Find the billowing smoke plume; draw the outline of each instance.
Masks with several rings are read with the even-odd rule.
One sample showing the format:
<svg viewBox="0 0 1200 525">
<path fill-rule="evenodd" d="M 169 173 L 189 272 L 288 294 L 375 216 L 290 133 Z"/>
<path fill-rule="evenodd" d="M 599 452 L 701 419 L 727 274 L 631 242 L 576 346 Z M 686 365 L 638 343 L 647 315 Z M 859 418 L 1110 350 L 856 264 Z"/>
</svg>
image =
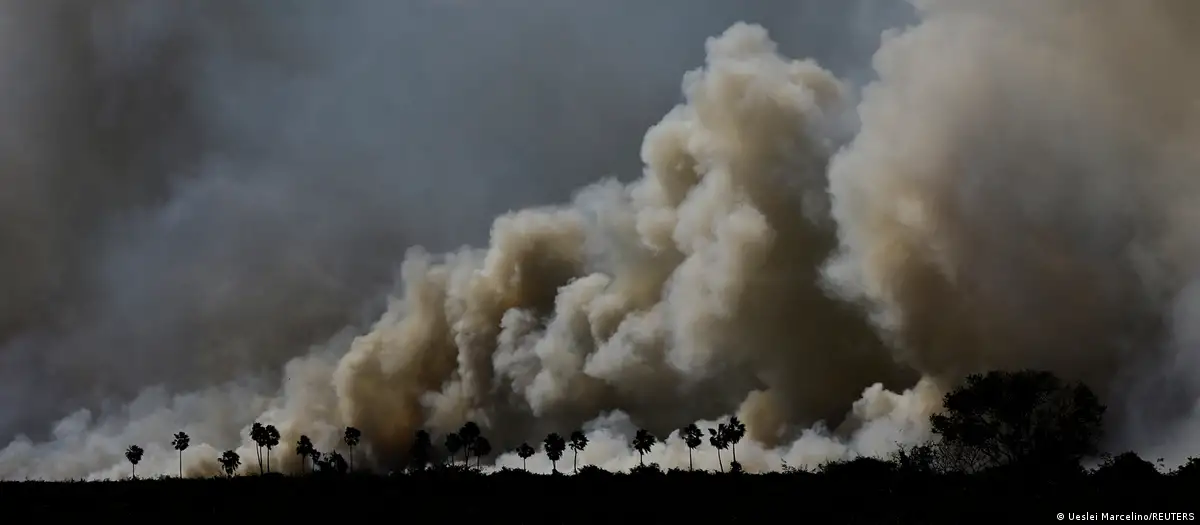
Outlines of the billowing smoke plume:
<svg viewBox="0 0 1200 525">
<path fill-rule="evenodd" d="M 545 148 L 464 139 L 462 149 L 422 142 L 420 133 L 392 142 L 386 116 L 436 122 L 424 107 L 383 108 L 352 101 L 372 99 L 380 85 L 350 79 L 379 77 L 370 59 L 350 60 L 343 41 L 297 51 L 266 29 L 331 28 L 380 17 L 354 16 L 330 7 L 295 11 L 289 23 L 273 23 L 261 3 L 111 3 L 85 14 L 64 2 L 8 7 L 44 19 L 4 32 L 7 50 L 40 45 L 59 68 L 32 68 L 43 89 L 13 94 L 6 113 L 37 124 L 6 142 L 4 264 L 14 265 L 1 320 L 11 337 L 3 352 L 6 406 L 22 404 L 0 423 L 28 422 L 67 406 L 88 406 L 53 425 L 46 439 L 19 437 L 0 452 L 0 477 L 112 477 L 126 472 L 121 450 L 136 442 L 148 450 L 141 472 L 172 472 L 176 457 L 169 452 L 169 434 L 180 429 L 194 434 L 184 465 L 193 476 L 215 472 L 217 451 L 235 447 L 245 459 L 255 456 L 245 434 L 253 420 L 277 425 L 284 449 L 274 453 L 285 469 L 297 468 L 290 446 L 302 432 L 325 451 L 353 424 L 365 432 L 361 459 L 382 470 L 397 464 L 417 427 L 440 433 L 477 421 L 502 451 L 552 432 L 588 431 L 593 442 L 579 461 L 619 470 L 639 459 L 626 445 L 638 426 L 670 439 L 646 458 L 666 466 L 687 466 L 689 454 L 672 430 L 737 414 L 748 423 L 737 459 L 750 471 L 889 451 L 924 438 L 941 392 L 963 374 L 993 368 L 1047 368 L 1089 382 L 1117 409 L 1112 446 L 1166 451 L 1172 461 L 1194 451 L 1183 448 L 1197 388 L 1190 199 L 1197 75 L 1185 69 L 1200 8 L 1188 2 L 915 0 L 919 23 L 886 35 L 873 63 L 877 79 L 859 93 L 853 65 L 840 77 L 811 60 L 787 59 L 759 25 L 736 24 L 706 44 L 705 65 L 683 78 L 684 101 L 644 135 L 640 180 L 602 180 L 576 192 L 568 205 L 515 210 L 494 220 L 487 247 L 435 254 L 479 213 L 543 203 L 561 184 L 597 179 L 587 147 L 545 132 Z M 480 161 L 495 151 L 529 151 L 541 170 L 525 178 L 507 178 L 513 167 Z M 353 328 L 403 259 L 395 294 L 368 330 Z M 108 29 L 125 36 L 104 41 L 163 53 L 145 56 L 61 37 Z M 436 85 L 437 64 L 415 65 L 384 86 Z M 430 136 L 467 136 L 496 123 L 494 115 L 469 114 L 462 126 L 430 131 Z M 116 86 L 122 96 L 58 92 L 87 82 Z M 639 79 L 589 71 L 588 79 L 619 78 L 602 89 L 637 89 Z M 96 129 L 79 128 L 71 105 L 38 103 L 63 97 L 87 112 Z M 429 3 L 403 16 L 433 17 L 464 2 Z M 694 458 L 702 468 L 715 468 L 716 454 L 703 446 Z M 53 396 L 31 368 L 57 373 Z M 596 115 L 640 115 L 617 103 Z M 520 60 L 495 70 L 520 79 Z M 457 201 L 436 193 L 445 176 Z M 347 33 L 369 35 L 390 27 L 356 27 Z M 511 453 L 494 462 L 510 467 L 522 462 Z M 138 393 L 131 403 L 93 403 Z M 130 80 L 94 80 L 130 70 Z"/>
</svg>

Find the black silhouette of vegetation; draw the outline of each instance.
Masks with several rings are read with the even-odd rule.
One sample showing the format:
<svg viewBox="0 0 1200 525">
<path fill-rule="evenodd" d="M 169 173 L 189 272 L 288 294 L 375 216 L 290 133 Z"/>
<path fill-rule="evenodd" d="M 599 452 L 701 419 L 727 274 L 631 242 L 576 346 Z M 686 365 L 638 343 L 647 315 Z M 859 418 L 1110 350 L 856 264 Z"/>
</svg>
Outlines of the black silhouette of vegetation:
<svg viewBox="0 0 1200 525">
<path fill-rule="evenodd" d="M 306 435 L 301 435 L 298 440 L 295 450 L 296 454 L 300 457 L 301 472 L 304 473 L 307 464 L 313 456 L 315 449 L 311 439 Z M 315 468 L 315 460 L 313 460 L 314 464 L 314 470 Z"/>
<path fill-rule="evenodd" d="M 657 438 L 645 429 L 639 429 L 636 434 L 631 444 L 633 449 L 637 451 L 639 455 L 639 465 L 645 465 L 643 460 L 644 454 L 649 453 L 652 448 L 657 442 Z"/>
<path fill-rule="evenodd" d="M 522 443 L 515 451 L 522 460 L 522 469 L 527 472 L 527 460 L 535 454 L 535 449 L 527 443 Z"/>
<path fill-rule="evenodd" d="M 346 427 L 343 436 L 343 442 L 348 446 L 349 466 L 349 470 L 353 472 L 355 450 L 359 443 L 361 438 L 361 431 L 353 427 Z"/>
<path fill-rule="evenodd" d="M 624 474 L 573 461 L 574 476 L 561 476 L 556 466 L 568 445 L 576 455 L 588 446 L 587 436 L 577 429 L 566 439 L 554 432 L 545 437 L 542 452 L 551 463 L 552 477 L 529 474 L 526 461 L 539 453 L 526 441 L 513 449 L 522 460 L 521 469 L 482 468 L 494 447 L 480 426 L 472 422 L 445 436 L 445 452 L 435 448 L 429 431 L 416 431 L 407 457 L 401 457 L 387 476 L 352 471 L 346 459 L 337 450 L 321 454 L 307 436 L 300 436 L 295 452 L 302 465 L 289 476 L 270 473 L 271 427 L 255 424 L 250 433 L 260 455 L 259 475 L 237 475 L 242 461 L 232 449 L 215 459 L 224 476 L 208 479 L 136 479 L 136 468 L 145 451 L 134 444 L 125 451 L 132 468 L 130 481 L 85 483 L 0 483 L 5 501 L 33 505 L 45 514 L 58 510 L 53 501 L 70 501 L 85 508 L 148 516 L 175 508 L 196 509 L 191 515 L 220 519 L 255 511 L 236 502 L 249 498 L 300 503 L 270 507 L 273 519 L 292 512 L 306 518 L 325 501 L 349 501 L 356 512 L 389 512 L 401 496 L 408 508 L 438 507 L 446 497 L 467 497 L 471 504 L 455 506 L 455 518 L 530 523 L 559 523 L 569 514 L 571 523 L 759 522 L 799 513 L 806 521 L 868 523 L 932 523 L 1076 521 L 1054 518 L 1059 513 L 1195 512 L 1194 494 L 1200 487 L 1200 459 L 1192 459 L 1171 472 L 1130 452 L 1104 455 L 1101 449 L 1104 408 L 1086 385 L 1066 382 L 1046 372 L 1024 371 L 974 375 L 944 397 L 943 410 L 929 419 L 936 438 L 927 444 L 902 448 L 887 458 L 861 457 L 798 470 L 785 464 L 779 472 L 744 472 L 734 449 L 746 433 L 744 424 L 735 417 L 708 430 L 689 424 L 678 431 L 689 452 L 688 469 L 664 470 L 644 458 L 661 442 L 649 429 L 638 429 L 629 447 L 639 453 L 639 465 Z M 635 510 L 625 505 L 598 505 L 581 514 L 576 506 L 581 494 L 654 494 L 657 498 L 641 498 Z M 691 451 L 705 447 L 705 433 L 718 456 L 718 468 L 695 469 Z M 353 452 L 367 435 L 347 432 L 342 439 Z M 512 503 L 526 500 L 533 493 L 540 502 L 536 511 Z M 185 433 L 171 441 L 180 454 L 188 447 Z M 728 449 L 732 459 L 727 470 L 719 455 Z M 1174 520 L 1194 520 L 1186 514 Z"/>
<path fill-rule="evenodd" d="M 445 436 L 444 445 L 449 455 L 449 461 L 452 466 L 456 460 L 455 458 L 458 452 L 464 448 L 464 445 L 460 436 L 458 433 L 452 433 Z"/>
<path fill-rule="evenodd" d="M 131 463 L 131 477 L 136 478 L 136 467 L 143 457 L 144 451 L 142 448 L 136 445 L 131 445 L 126 449 L 125 454 L 126 459 Z"/>
<path fill-rule="evenodd" d="M 585 450 L 589 442 L 588 439 L 582 430 L 575 430 L 570 436 L 569 447 L 574 451 L 573 464 L 573 471 L 578 473 L 578 453 Z"/>
<path fill-rule="evenodd" d="M 545 439 L 543 443 L 545 452 L 547 456 L 552 462 L 552 473 L 558 473 L 556 466 L 557 461 L 561 459 L 566 447 L 566 443 L 563 437 L 556 433 L 550 433 Z"/>
<path fill-rule="evenodd" d="M 218 458 L 218 462 L 225 473 L 227 477 L 232 477 L 234 473 L 241 464 L 240 457 L 234 450 L 227 450 Z"/>
<path fill-rule="evenodd" d="M 432 439 L 430 434 L 424 430 L 419 430 L 415 433 L 413 445 L 410 448 L 409 454 L 410 458 L 409 463 L 409 468 L 413 470 L 424 470 L 429 463 L 432 446 Z"/>
<path fill-rule="evenodd" d="M 182 457 L 183 451 L 187 449 L 190 443 L 190 437 L 185 433 L 181 431 L 174 435 L 172 442 L 173 447 L 179 454 L 179 476 L 183 478 L 182 463 Z"/>
</svg>

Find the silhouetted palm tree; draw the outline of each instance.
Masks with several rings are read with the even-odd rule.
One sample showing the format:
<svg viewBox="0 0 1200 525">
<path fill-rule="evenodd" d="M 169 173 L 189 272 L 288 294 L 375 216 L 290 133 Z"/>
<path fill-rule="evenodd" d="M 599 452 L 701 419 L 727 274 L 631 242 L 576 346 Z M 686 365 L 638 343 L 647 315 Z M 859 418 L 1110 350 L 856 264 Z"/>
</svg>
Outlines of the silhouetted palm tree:
<svg viewBox="0 0 1200 525">
<path fill-rule="evenodd" d="M 233 474 L 240 465 L 240 457 L 234 450 L 227 450 L 218 458 L 218 462 L 220 463 L 223 470 L 226 473 L 227 477 L 232 477 Z"/>
<path fill-rule="evenodd" d="M 132 466 L 132 477 L 136 479 L 136 466 L 142 458 L 144 452 L 143 449 L 136 445 L 132 445 L 125 451 L 125 456 Z"/>
<path fill-rule="evenodd" d="M 468 420 L 460 429 L 458 433 L 460 438 L 465 455 L 464 460 L 464 465 L 469 465 L 469 457 L 474 448 L 475 441 L 481 436 L 481 431 L 478 425 Z"/>
<path fill-rule="evenodd" d="M 727 432 L 726 428 L 724 424 L 719 424 L 717 429 L 708 428 L 710 436 L 709 440 L 710 444 L 717 450 L 719 467 L 721 472 L 724 473 L 720 451 L 728 447 L 728 443 L 723 439 Z"/>
<path fill-rule="evenodd" d="M 552 472 L 557 473 L 556 462 L 561 458 L 566 446 L 566 442 L 563 437 L 556 433 L 551 433 L 545 438 L 544 443 L 545 452 L 547 456 L 552 462 Z"/>
<path fill-rule="evenodd" d="M 680 434 L 689 451 L 689 471 L 693 471 L 693 450 L 701 445 L 703 442 L 702 438 L 703 434 L 696 424 L 692 423 L 680 430 Z"/>
<path fill-rule="evenodd" d="M 432 446 L 430 434 L 424 430 L 417 430 L 414 441 L 410 450 L 410 466 L 418 468 L 423 470 L 429 462 L 430 456 L 430 450 Z"/>
<path fill-rule="evenodd" d="M 527 442 L 521 444 L 516 450 L 517 454 L 523 461 L 523 470 L 527 471 L 527 459 L 533 456 L 535 451 Z"/>
<path fill-rule="evenodd" d="M 353 471 L 355 449 L 359 443 L 361 438 L 361 432 L 357 428 L 349 426 L 345 428 L 343 439 L 349 450 L 349 467 L 350 471 Z"/>
<path fill-rule="evenodd" d="M 589 442 L 585 434 L 581 430 L 577 430 L 571 433 L 569 446 L 574 451 L 573 464 L 573 472 L 578 473 L 577 463 L 578 453 L 586 448 Z"/>
<path fill-rule="evenodd" d="M 314 472 L 316 471 L 318 463 L 319 463 L 323 455 L 321 452 L 314 447 L 309 454 L 309 458 Z"/>
<path fill-rule="evenodd" d="M 301 462 L 301 470 L 303 475 L 305 469 L 305 463 L 315 450 L 310 438 L 306 435 L 301 435 L 296 445 L 295 451 L 298 456 L 300 456 Z"/>
<path fill-rule="evenodd" d="M 188 435 L 182 431 L 181 431 L 174 435 L 172 442 L 172 446 L 179 452 L 179 475 L 182 479 L 182 452 L 187 449 L 190 443 L 190 439 Z"/>
<path fill-rule="evenodd" d="M 725 428 L 726 433 L 723 440 L 730 445 L 731 452 L 733 457 L 732 461 L 736 463 L 736 445 L 744 437 L 746 430 L 745 425 L 734 415 L 729 421 Z"/>
<path fill-rule="evenodd" d="M 273 425 L 267 425 L 265 428 L 265 440 L 264 445 L 267 450 L 267 472 L 271 472 L 270 462 L 272 449 L 280 444 L 281 435 Z"/>
<path fill-rule="evenodd" d="M 477 468 L 481 468 L 481 458 L 491 453 L 492 450 L 490 442 L 485 437 L 481 436 L 476 439 L 472 447 L 477 459 Z"/>
<path fill-rule="evenodd" d="M 450 433 L 445 437 L 444 445 L 450 456 L 450 464 L 454 466 L 456 459 L 456 453 L 464 447 L 460 435 L 456 433 Z"/>
<path fill-rule="evenodd" d="M 632 447 L 639 452 L 639 464 L 644 466 L 643 455 L 649 452 L 658 440 L 655 436 L 645 429 L 639 429 L 636 434 L 632 442 Z"/>
<path fill-rule="evenodd" d="M 262 448 L 264 447 L 269 440 L 266 429 L 261 423 L 255 422 L 252 426 L 250 433 L 250 438 L 256 445 L 256 453 L 260 470 L 260 475 L 264 473 L 263 464 Z"/>
</svg>

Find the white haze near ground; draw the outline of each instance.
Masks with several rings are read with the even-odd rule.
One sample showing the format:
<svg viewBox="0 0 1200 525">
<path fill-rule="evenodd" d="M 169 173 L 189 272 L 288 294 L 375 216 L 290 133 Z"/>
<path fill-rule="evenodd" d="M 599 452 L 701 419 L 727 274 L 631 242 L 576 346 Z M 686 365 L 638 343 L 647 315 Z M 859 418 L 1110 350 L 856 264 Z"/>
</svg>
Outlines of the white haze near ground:
<svg viewBox="0 0 1200 525">
<path fill-rule="evenodd" d="M 299 467 L 290 445 L 303 432 L 324 451 L 336 446 L 344 425 L 364 430 L 358 461 L 383 470 L 400 458 L 418 427 L 439 435 L 473 419 L 500 450 L 582 427 L 593 441 L 578 461 L 619 471 L 640 461 L 627 444 L 638 426 L 668 438 L 645 458 L 666 467 L 687 467 L 689 454 L 673 430 L 695 421 L 705 428 L 735 413 L 749 426 L 736 454 L 748 471 L 811 466 L 833 459 L 882 454 L 928 439 L 927 419 L 945 390 L 966 372 L 1033 367 L 1088 381 L 1111 407 L 1107 447 L 1158 455 L 1175 464 L 1194 452 L 1197 343 L 1195 199 L 1198 76 L 1185 66 L 1196 46 L 1199 5 L 1185 1 L 914 0 L 918 22 L 886 33 L 872 63 L 878 79 L 861 90 L 813 61 L 785 58 L 762 27 L 739 23 L 707 42 L 704 67 L 683 77 L 684 101 L 646 132 L 641 148 L 644 176 L 631 182 L 604 179 L 578 191 L 568 205 L 520 209 L 495 219 L 487 246 L 440 253 L 410 248 L 386 310 L 364 334 L 350 328 L 273 372 L 250 369 L 200 388 L 152 387 L 127 404 L 79 412 L 56 423 L 48 439 L 18 438 L 0 452 L 0 478 L 107 478 L 127 475 L 122 449 L 134 442 L 146 448 L 142 474 L 171 473 L 177 466 L 169 435 L 181 428 L 194 436 L 183 462 L 187 475 L 213 475 L 220 450 L 235 448 L 250 472 L 255 452 L 245 435 L 255 420 L 279 427 L 285 444 L 273 455 L 289 472 Z M 706 443 L 693 456 L 698 468 L 716 468 L 716 454 Z M 240 196 L 255 208 L 276 203 L 274 193 Z M 522 460 L 506 451 L 487 461 L 518 468 Z M 541 453 L 530 460 L 530 470 L 550 470 Z M 285 256 L 294 264 L 306 263 L 302 251 Z M 397 247 L 380 235 L 382 254 Z M 279 316 L 299 307 L 284 300 Z"/>
</svg>

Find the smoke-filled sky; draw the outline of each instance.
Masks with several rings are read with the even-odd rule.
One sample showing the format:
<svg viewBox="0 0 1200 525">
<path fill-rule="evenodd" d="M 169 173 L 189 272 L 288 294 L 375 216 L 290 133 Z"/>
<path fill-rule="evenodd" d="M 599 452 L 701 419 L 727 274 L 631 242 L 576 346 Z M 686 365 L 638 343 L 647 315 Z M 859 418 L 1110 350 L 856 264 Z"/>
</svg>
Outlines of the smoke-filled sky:
<svg viewBox="0 0 1200 525">
<path fill-rule="evenodd" d="M 0 433 L 0 478 L 114 477 L 128 474 L 122 451 L 132 443 L 146 448 L 142 474 L 175 471 L 170 435 L 183 429 L 193 436 L 183 467 L 191 476 L 213 473 L 220 450 L 236 449 L 250 469 L 249 425 L 255 420 L 276 425 L 289 445 L 303 432 L 328 451 L 348 424 L 365 432 L 361 461 L 385 470 L 399 461 L 417 427 L 441 433 L 476 420 L 499 451 L 583 427 L 594 441 L 579 461 L 621 470 L 638 462 L 626 444 L 637 426 L 668 438 L 648 459 L 685 467 L 689 456 L 672 429 L 738 414 L 749 427 L 737 456 L 749 471 L 811 465 L 927 439 L 926 419 L 944 388 L 967 372 L 1036 366 L 1091 383 L 1112 407 L 1109 447 L 1153 452 L 1177 462 L 1194 452 L 1198 299 L 1191 277 L 1200 252 L 1192 237 L 1198 79 L 1188 67 L 1200 8 L 1187 0 L 724 1 L 485 1 L 10 0 L 0 2 Z M 715 452 L 703 446 L 697 466 L 716 467 Z M 286 445 L 275 454 L 286 470 L 297 466 Z M 498 466 L 520 466 L 507 452 L 493 459 Z"/>
</svg>

